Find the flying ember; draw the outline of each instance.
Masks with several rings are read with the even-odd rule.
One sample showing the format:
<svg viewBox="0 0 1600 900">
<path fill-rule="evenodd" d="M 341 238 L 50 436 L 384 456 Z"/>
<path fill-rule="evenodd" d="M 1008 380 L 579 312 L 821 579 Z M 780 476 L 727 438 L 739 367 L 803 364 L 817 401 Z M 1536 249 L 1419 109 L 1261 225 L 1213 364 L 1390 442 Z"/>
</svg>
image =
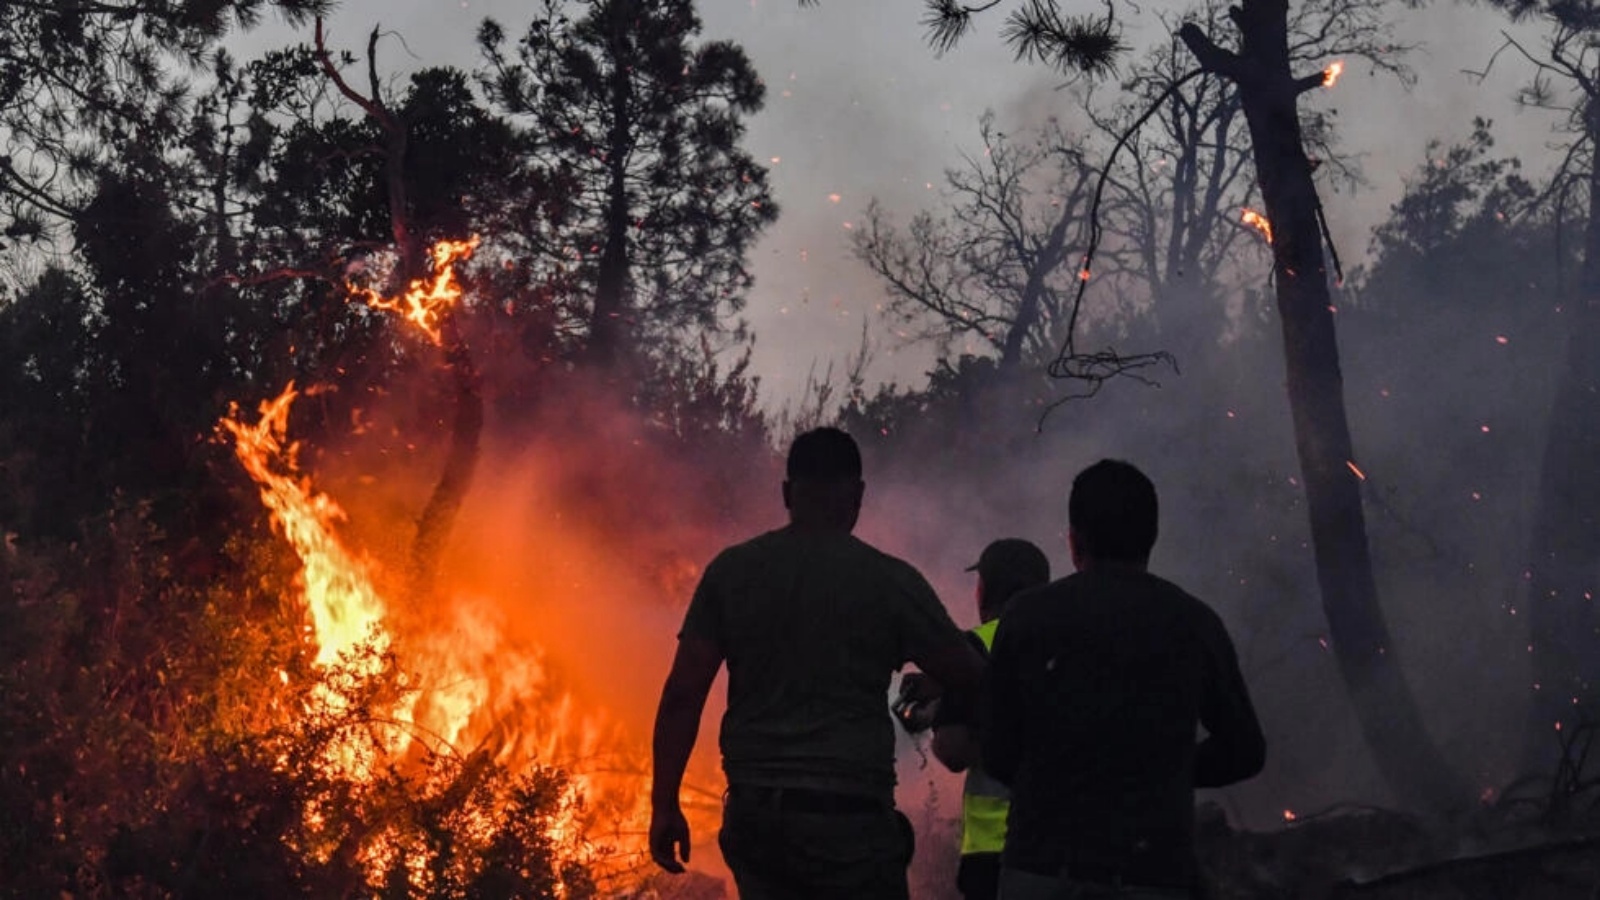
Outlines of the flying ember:
<svg viewBox="0 0 1600 900">
<path fill-rule="evenodd" d="M 1335 61 L 1324 69 L 1323 87 L 1332 88 L 1341 76 L 1344 69 L 1344 63 L 1341 61 Z"/>
</svg>

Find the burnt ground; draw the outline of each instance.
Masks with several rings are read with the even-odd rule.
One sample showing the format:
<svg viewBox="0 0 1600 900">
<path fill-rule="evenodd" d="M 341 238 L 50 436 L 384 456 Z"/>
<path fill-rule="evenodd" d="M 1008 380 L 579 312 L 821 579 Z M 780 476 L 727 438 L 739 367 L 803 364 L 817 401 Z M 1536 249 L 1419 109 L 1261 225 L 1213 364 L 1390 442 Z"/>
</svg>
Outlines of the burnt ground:
<svg viewBox="0 0 1600 900">
<path fill-rule="evenodd" d="M 1345 808 L 1301 820 L 1271 833 L 1232 832 L 1215 812 L 1202 824 L 1198 848 L 1212 888 L 1212 900 L 1323 900 L 1423 900 L 1600 900 L 1600 830 L 1593 821 L 1556 828 L 1541 821 L 1505 821 L 1498 810 L 1484 810 L 1462 823 L 1432 823 L 1381 808 Z"/>
</svg>

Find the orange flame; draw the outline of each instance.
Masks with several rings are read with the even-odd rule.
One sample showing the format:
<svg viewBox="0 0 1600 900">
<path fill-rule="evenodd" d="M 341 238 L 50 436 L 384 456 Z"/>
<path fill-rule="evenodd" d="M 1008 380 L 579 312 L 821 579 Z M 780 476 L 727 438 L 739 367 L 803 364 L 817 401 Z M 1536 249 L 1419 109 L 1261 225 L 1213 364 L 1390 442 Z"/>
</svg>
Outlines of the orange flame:
<svg viewBox="0 0 1600 900">
<path fill-rule="evenodd" d="M 1258 231 L 1269 245 L 1273 242 L 1273 233 L 1271 225 L 1265 215 L 1245 206 L 1242 210 L 1241 221 L 1245 224 L 1250 225 Z"/>
<path fill-rule="evenodd" d="M 365 644 L 379 651 L 403 652 L 402 667 L 418 673 L 417 692 L 378 714 L 395 725 L 378 743 L 394 757 L 421 739 L 432 749 L 487 748 L 497 761 L 513 766 L 538 762 L 567 770 L 571 803 L 562 806 L 570 812 L 546 824 L 558 847 L 595 849 L 583 837 L 599 827 L 623 843 L 636 842 L 647 830 L 649 815 L 646 755 L 606 715 L 581 713 L 576 698 L 553 678 L 541 648 L 512 640 L 503 629 L 496 606 L 480 598 L 456 596 L 451 603 L 449 621 L 434 628 L 397 633 L 400 622 L 375 583 L 376 564 L 350 551 L 337 535 L 335 526 L 346 518 L 343 509 L 326 494 L 317 492 L 298 466 L 299 443 L 287 441 L 288 414 L 298 394 L 292 383 L 278 396 L 260 404 L 261 417 L 254 425 L 241 420 L 236 404 L 218 426 L 234 438 L 236 457 L 259 487 L 264 506 L 301 561 L 300 585 L 312 622 L 317 664 L 328 667 Z M 327 760 L 332 770 L 349 777 L 369 778 L 377 761 L 366 748 L 337 747 Z M 643 859 L 643 847 L 609 847 L 617 855 L 589 862 L 598 877 L 620 877 Z M 356 665 L 357 674 L 376 675 L 377 661 Z M 696 829 L 705 834 L 714 825 L 698 814 Z M 322 693 L 323 703 L 339 703 L 331 693 Z M 345 659 L 371 660 L 371 654 Z"/>
<path fill-rule="evenodd" d="M 1334 61 L 1324 69 L 1323 87 L 1328 88 L 1332 88 L 1341 76 L 1344 69 L 1344 63 L 1341 61 Z"/>
<path fill-rule="evenodd" d="M 381 627 L 386 606 L 372 584 L 366 564 L 350 554 L 332 533 L 332 525 L 344 518 L 344 511 L 327 495 L 313 492 L 309 480 L 298 473 L 298 443 L 286 442 L 288 413 L 297 394 L 292 381 L 278 397 L 260 403 L 261 419 L 253 426 L 238 420 L 236 404 L 219 426 L 234 436 L 236 457 L 260 488 L 261 499 L 302 560 L 304 588 L 318 643 L 317 663 L 328 666 L 369 638 L 387 643 Z"/>
<path fill-rule="evenodd" d="M 415 614 L 403 615 L 381 592 L 380 566 L 350 549 L 337 532 L 347 513 L 299 470 L 299 443 L 288 440 L 288 416 L 298 392 L 292 382 L 277 397 L 260 403 L 260 420 L 248 424 L 234 404 L 218 427 L 233 438 L 236 457 L 259 488 L 262 502 L 300 560 L 299 586 L 310 617 L 318 667 L 354 663 L 354 675 L 377 675 L 382 653 L 394 654 L 414 690 L 375 715 L 393 724 L 372 745 L 334 747 L 326 761 L 332 771 L 354 778 L 369 778 L 382 751 L 397 759 L 418 744 L 431 751 L 486 750 L 495 761 L 510 766 L 553 765 L 566 771 L 569 794 L 545 829 L 556 845 L 602 880 L 625 880 L 647 860 L 643 840 L 650 818 L 648 748 L 630 737 L 607 711 L 580 703 L 549 665 L 543 648 L 511 634 L 500 603 L 486 597 L 457 594 L 449 598 L 442 621 L 422 623 Z M 430 248 L 431 275 L 412 282 L 403 295 L 391 298 L 352 284 L 349 291 L 372 307 L 396 312 L 441 345 L 447 315 L 464 293 L 452 266 L 472 255 L 480 240 L 443 241 Z M 697 834 L 715 833 L 719 789 L 694 788 L 710 800 L 684 804 Z M 342 701 L 329 690 L 315 696 L 337 712 Z M 317 809 L 306 809 L 308 820 L 321 815 Z M 287 685 L 289 674 L 279 669 L 278 679 Z"/>
<path fill-rule="evenodd" d="M 1347 459 L 1346 464 L 1349 469 L 1358 479 L 1358 480 L 1365 481 L 1367 477 L 1361 468 L 1360 469 L 1354 461 L 1348 460 Z"/>
<path fill-rule="evenodd" d="M 464 241 L 439 241 L 430 248 L 429 254 L 432 265 L 432 276 L 413 280 L 403 294 L 395 297 L 386 297 L 374 289 L 352 285 L 348 286 L 352 295 L 362 299 L 371 307 L 395 312 L 421 329 L 436 345 L 442 343 L 441 327 L 444 314 L 458 303 L 463 292 L 454 272 L 454 263 L 470 258 L 480 243 L 478 235 Z"/>
</svg>

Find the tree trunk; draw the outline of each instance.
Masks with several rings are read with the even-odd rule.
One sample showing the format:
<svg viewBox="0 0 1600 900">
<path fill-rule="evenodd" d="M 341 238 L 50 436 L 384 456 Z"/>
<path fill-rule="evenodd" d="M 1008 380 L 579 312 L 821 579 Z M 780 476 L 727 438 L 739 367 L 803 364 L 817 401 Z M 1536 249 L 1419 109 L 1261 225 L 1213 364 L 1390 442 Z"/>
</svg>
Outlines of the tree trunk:
<svg viewBox="0 0 1600 900">
<path fill-rule="evenodd" d="M 1574 726 L 1584 712 L 1595 714 L 1596 686 L 1600 684 L 1600 606 L 1595 599 L 1600 558 L 1600 481 L 1594 474 L 1600 455 L 1600 164 L 1591 167 L 1583 262 L 1578 294 L 1564 307 L 1568 341 L 1549 417 L 1527 568 L 1528 608 L 1534 682 L 1529 763 L 1541 770 L 1551 769 L 1558 749 L 1553 728 Z M 1600 98 L 1590 98 L 1586 126 L 1592 146 L 1600 137 Z"/>
<path fill-rule="evenodd" d="M 1068 229 L 1075 220 L 1075 204 L 1063 203 L 1063 213 L 1045 241 L 1028 272 L 1028 276 L 1020 299 L 1017 313 L 1005 337 L 997 370 L 1004 375 L 1015 372 L 1021 364 L 1025 341 L 1035 328 L 1040 318 L 1046 279 L 1062 262 Z M 1018 246 L 1018 256 L 1026 259 L 1026 248 Z"/>
<path fill-rule="evenodd" d="M 484 413 L 478 375 L 466 344 L 459 334 L 454 314 L 450 312 L 441 323 L 441 339 L 454 390 L 454 415 L 450 446 L 442 472 L 419 519 L 411 550 L 408 590 L 414 603 L 426 603 L 432 596 L 440 560 L 474 474 L 478 457 Z"/>
<path fill-rule="evenodd" d="M 446 312 L 441 323 L 440 343 L 453 381 L 455 408 L 450 447 L 443 470 L 422 513 L 412 542 L 406 594 L 414 605 L 431 601 L 439 562 L 475 471 L 483 422 L 483 406 L 476 369 L 452 311 Z M 369 36 L 367 51 L 370 96 L 363 96 L 345 81 L 325 47 L 322 17 L 316 19 L 314 41 L 323 70 L 344 96 L 356 103 L 384 134 L 385 181 L 391 232 L 400 259 L 393 277 L 397 291 L 424 275 L 424 254 L 419 234 L 411 226 L 405 167 L 409 137 L 409 125 L 394 115 L 382 101 L 376 63 L 376 46 L 381 32 L 375 27 Z"/>
<path fill-rule="evenodd" d="M 627 170 L 631 144 L 630 106 L 632 101 L 627 26 L 633 17 L 623 13 L 627 5 L 611 12 L 610 66 L 611 123 L 608 136 L 606 165 L 609 175 L 605 221 L 606 234 L 600 262 L 590 323 L 589 355 L 600 366 L 613 369 L 627 360 L 630 351 L 628 329 L 628 290 L 630 279 L 628 232 L 630 224 L 630 205 L 627 190 Z"/>
<path fill-rule="evenodd" d="M 1400 802 L 1432 811 L 1459 811 L 1471 797 L 1424 728 L 1418 708 L 1398 664 L 1379 602 L 1366 533 L 1358 474 L 1353 461 L 1318 214 L 1319 202 L 1302 142 L 1296 106 L 1298 95 L 1321 84 L 1322 74 L 1296 79 L 1289 69 L 1286 0 L 1244 0 L 1229 13 L 1243 37 L 1239 55 L 1219 48 L 1196 26 L 1188 23 L 1179 34 L 1206 70 L 1236 81 L 1252 139 L 1252 148 L 1267 215 L 1272 225 L 1276 300 L 1283 330 L 1288 392 L 1301 471 L 1305 483 L 1317 575 L 1333 650 L 1369 747 L 1384 778 Z"/>
</svg>

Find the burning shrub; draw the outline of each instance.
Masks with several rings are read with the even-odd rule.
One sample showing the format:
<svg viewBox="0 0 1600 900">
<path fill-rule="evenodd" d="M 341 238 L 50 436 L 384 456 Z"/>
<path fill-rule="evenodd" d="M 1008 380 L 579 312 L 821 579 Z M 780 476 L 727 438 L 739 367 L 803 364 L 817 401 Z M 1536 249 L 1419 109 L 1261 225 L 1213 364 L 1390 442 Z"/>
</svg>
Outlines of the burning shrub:
<svg viewBox="0 0 1600 900">
<path fill-rule="evenodd" d="M 389 655 L 364 644 L 330 666 L 313 665 L 299 606 L 287 604 L 293 570 L 282 547 L 241 534 L 205 566 L 185 567 L 185 556 L 140 505 L 87 526 L 85 540 L 71 546 L 0 548 L 0 614 L 9 625 L 0 638 L 0 732 L 0 863 L 9 896 L 443 897 L 586 897 L 595 892 L 583 861 L 593 851 L 574 824 L 583 800 L 561 771 L 539 765 L 513 771 L 484 753 L 458 754 L 431 740 L 396 741 L 397 724 L 386 714 L 413 694 L 412 680 Z"/>
</svg>

